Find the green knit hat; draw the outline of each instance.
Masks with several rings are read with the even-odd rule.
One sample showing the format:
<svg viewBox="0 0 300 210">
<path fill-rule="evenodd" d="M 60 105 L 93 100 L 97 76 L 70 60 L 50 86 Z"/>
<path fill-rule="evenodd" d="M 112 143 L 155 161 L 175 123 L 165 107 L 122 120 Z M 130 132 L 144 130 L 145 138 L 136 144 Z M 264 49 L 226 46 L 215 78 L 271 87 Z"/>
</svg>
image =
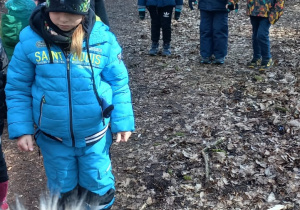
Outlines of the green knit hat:
<svg viewBox="0 0 300 210">
<path fill-rule="evenodd" d="M 76 14 L 84 15 L 88 14 L 88 11 L 90 7 L 90 0 L 46 0 L 46 7 L 47 7 L 46 11 L 49 12 L 62 12 Z"/>
</svg>

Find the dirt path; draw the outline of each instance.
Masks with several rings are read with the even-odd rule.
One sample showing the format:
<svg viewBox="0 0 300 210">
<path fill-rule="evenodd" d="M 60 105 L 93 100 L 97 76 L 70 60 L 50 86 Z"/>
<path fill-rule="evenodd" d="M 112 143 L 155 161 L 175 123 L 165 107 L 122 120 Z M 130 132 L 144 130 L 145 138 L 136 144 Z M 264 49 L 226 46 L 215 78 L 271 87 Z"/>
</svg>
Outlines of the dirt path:
<svg viewBox="0 0 300 210">
<path fill-rule="evenodd" d="M 285 14 L 271 30 L 272 50 L 276 64 L 272 70 L 263 75 L 254 70 L 245 69 L 245 64 L 251 57 L 251 29 L 249 18 L 245 16 L 245 7 L 244 2 L 238 14 L 231 13 L 229 19 L 230 27 L 229 52 L 225 66 L 199 65 L 199 10 L 189 11 L 186 4 L 180 22 L 173 22 L 172 58 L 146 56 L 150 43 L 150 21 L 148 13 L 145 21 L 138 21 L 136 1 L 113 0 L 106 2 L 112 31 L 116 34 L 123 49 L 124 60 L 129 70 L 136 120 L 137 130 L 128 144 L 113 144 L 112 152 L 117 191 L 117 198 L 113 209 L 262 209 L 266 209 L 280 204 L 289 209 L 299 209 L 299 178 L 300 174 L 299 143 L 299 135 L 300 125 L 298 124 L 300 109 L 299 92 L 300 88 L 299 71 L 300 27 L 298 21 L 300 17 L 300 0 L 287 1 Z M 17 151 L 15 143 L 5 139 L 4 146 L 11 180 L 9 202 L 14 201 L 16 195 L 20 195 L 29 209 L 37 209 L 37 203 L 40 193 L 45 191 L 46 180 L 40 158 L 37 151 L 31 154 L 23 154 Z M 205 183 L 205 168 L 201 150 L 208 144 L 223 138 L 223 143 L 214 150 L 209 151 L 211 174 L 210 182 Z M 286 132 L 282 135 L 278 131 L 278 125 L 284 126 Z"/>
</svg>

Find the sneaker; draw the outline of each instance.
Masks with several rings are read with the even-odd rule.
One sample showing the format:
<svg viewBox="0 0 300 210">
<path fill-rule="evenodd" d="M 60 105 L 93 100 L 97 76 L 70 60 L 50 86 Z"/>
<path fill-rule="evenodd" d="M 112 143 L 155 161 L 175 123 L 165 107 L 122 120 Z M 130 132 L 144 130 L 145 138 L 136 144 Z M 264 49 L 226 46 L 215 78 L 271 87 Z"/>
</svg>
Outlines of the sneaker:
<svg viewBox="0 0 300 210">
<path fill-rule="evenodd" d="M 263 72 L 269 69 L 273 66 L 274 63 L 271 57 L 268 61 L 264 62 L 262 62 L 261 67 L 259 69 L 260 72 Z"/>
<path fill-rule="evenodd" d="M 151 49 L 149 51 L 149 55 L 153 56 L 157 55 L 158 51 L 159 43 L 157 42 L 152 42 Z"/>
<path fill-rule="evenodd" d="M 201 64 L 211 64 L 212 62 L 210 57 L 204 57 L 206 58 L 202 58 L 200 61 Z"/>
<path fill-rule="evenodd" d="M 254 59 L 254 58 L 249 62 L 248 62 L 246 66 L 249 68 L 255 68 L 261 65 L 261 59 Z"/>
<path fill-rule="evenodd" d="M 6 201 L 4 201 L 0 207 L 0 210 L 9 210 L 9 207 Z"/>
<path fill-rule="evenodd" d="M 225 58 L 217 58 L 215 59 L 214 59 L 212 63 L 217 65 L 221 65 L 225 63 Z"/>
<path fill-rule="evenodd" d="M 171 56 L 170 44 L 164 44 L 163 47 L 162 55 L 165 56 Z"/>
</svg>

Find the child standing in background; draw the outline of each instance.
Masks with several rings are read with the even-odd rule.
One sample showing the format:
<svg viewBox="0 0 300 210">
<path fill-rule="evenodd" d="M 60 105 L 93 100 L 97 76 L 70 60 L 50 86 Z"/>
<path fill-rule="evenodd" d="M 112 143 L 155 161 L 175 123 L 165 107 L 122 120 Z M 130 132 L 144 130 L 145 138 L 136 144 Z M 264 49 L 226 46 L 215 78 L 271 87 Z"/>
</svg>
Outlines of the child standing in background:
<svg viewBox="0 0 300 210">
<path fill-rule="evenodd" d="M 30 20 L 30 27 L 26 27 L 20 34 L 20 41 L 16 47 L 8 68 L 6 90 L 6 99 L 8 110 L 8 127 L 10 139 L 18 139 L 18 146 L 21 151 L 33 151 L 33 134 L 42 153 L 47 177 L 47 184 L 51 193 L 59 193 L 62 205 L 75 195 L 84 195 L 86 208 L 95 210 L 110 209 L 114 201 L 115 189 L 110 156 L 110 147 L 112 143 L 112 133 L 116 133 L 116 142 L 126 142 L 134 129 L 134 119 L 129 86 L 128 72 L 122 60 L 121 49 L 114 36 L 103 22 L 98 19 L 90 8 L 90 0 L 47 0 L 45 5 L 38 7 L 33 13 Z"/>
<path fill-rule="evenodd" d="M 2 150 L 2 145 L 1 136 L 3 132 L 4 123 L 4 119 L 6 115 L 7 109 L 6 111 L 5 100 L 4 88 L 5 86 L 5 78 L 8 61 L 6 54 L 3 48 L 1 38 L 0 41 L 0 210 L 5 210 L 9 209 L 6 199 L 8 190 L 8 176 L 6 163 L 4 158 L 4 154 Z"/>
<path fill-rule="evenodd" d="M 259 71 L 264 71 L 269 69 L 273 64 L 273 62 L 270 50 L 270 46 L 269 31 L 271 25 L 276 23 L 277 21 L 283 13 L 284 5 L 285 0 L 247 0 L 247 15 L 249 15 L 252 26 L 252 37 L 253 53 L 253 57 L 251 61 L 246 65 L 251 68 L 259 67 Z"/>
<path fill-rule="evenodd" d="M 170 45 L 171 39 L 171 22 L 173 9 L 175 6 L 175 17 L 174 15 L 175 20 L 179 20 L 183 4 L 183 0 L 162 0 L 164 1 L 158 0 L 138 0 L 138 6 L 139 16 L 142 21 L 145 17 L 145 11 L 146 6 L 150 14 L 151 20 L 151 37 L 152 43 L 151 48 L 148 55 L 156 56 L 159 50 L 160 30 L 162 29 L 163 48 L 162 55 L 167 56 L 171 55 Z"/>
<path fill-rule="evenodd" d="M 231 0 L 227 1 L 221 0 L 198 0 L 198 7 L 200 10 L 201 19 L 200 22 L 200 52 L 201 58 L 200 62 L 204 64 L 208 64 L 212 63 L 217 64 L 224 64 L 227 53 L 228 43 L 228 14 L 230 10 L 235 10 L 238 0 Z M 214 55 L 214 60 L 212 59 Z"/>
<path fill-rule="evenodd" d="M 6 9 L 7 7 L 8 12 L 7 14 L 3 14 L 2 17 L 1 23 L 2 33 L 1 35 L 4 49 L 5 49 L 8 59 L 10 60 L 12 56 L 15 46 L 18 43 L 19 39 L 19 34 L 23 28 L 24 28 L 29 25 L 29 19 L 32 12 L 35 9 L 36 5 L 34 1 L 32 0 L 8 0 L 5 4 Z"/>
</svg>

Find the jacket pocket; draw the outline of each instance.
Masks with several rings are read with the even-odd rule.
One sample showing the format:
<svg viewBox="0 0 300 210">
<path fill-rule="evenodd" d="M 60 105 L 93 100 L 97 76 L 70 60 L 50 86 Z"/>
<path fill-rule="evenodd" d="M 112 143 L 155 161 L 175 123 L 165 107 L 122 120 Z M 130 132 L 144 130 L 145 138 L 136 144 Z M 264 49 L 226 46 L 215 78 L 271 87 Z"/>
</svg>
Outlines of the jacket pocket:
<svg viewBox="0 0 300 210">
<path fill-rule="evenodd" d="M 104 165 L 97 169 L 95 168 L 92 170 L 87 171 L 89 172 L 84 172 L 89 174 L 86 177 L 86 182 L 87 186 L 92 187 L 97 187 L 97 189 L 103 189 L 109 186 L 114 186 L 114 181 L 115 181 L 112 171 L 111 163 L 109 161 L 108 165 L 104 166 Z"/>
<path fill-rule="evenodd" d="M 41 127 L 42 118 L 43 112 L 43 108 L 45 101 L 45 95 L 43 95 L 40 101 L 40 113 L 38 122 L 38 126 Z"/>
<path fill-rule="evenodd" d="M 113 186 L 114 184 L 115 179 L 112 173 L 112 171 L 111 162 L 106 169 L 99 169 L 98 174 L 98 188 L 103 188 L 107 186 Z"/>
<path fill-rule="evenodd" d="M 110 175 L 112 172 L 111 162 L 105 170 L 101 169 L 99 169 L 99 178 L 102 179 L 106 177 L 106 176 L 110 176 Z"/>
</svg>

